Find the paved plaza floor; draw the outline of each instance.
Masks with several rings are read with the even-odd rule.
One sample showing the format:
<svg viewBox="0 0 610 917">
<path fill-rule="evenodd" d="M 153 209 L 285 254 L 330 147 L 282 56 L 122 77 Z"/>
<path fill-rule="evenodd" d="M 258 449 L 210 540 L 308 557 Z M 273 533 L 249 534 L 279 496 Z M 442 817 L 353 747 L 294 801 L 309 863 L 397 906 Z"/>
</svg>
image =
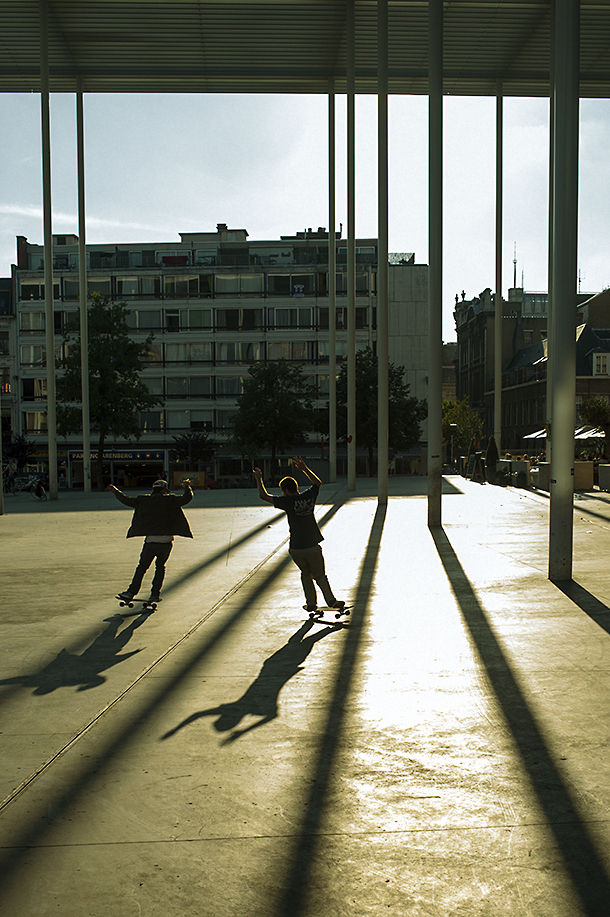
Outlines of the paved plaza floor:
<svg viewBox="0 0 610 917">
<path fill-rule="evenodd" d="M 374 481 L 359 480 L 353 493 L 342 482 L 323 486 L 318 511 L 329 578 L 336 595 L 354 604 L 346 627 L 306 620 L 299 575 L 288 554 L 286 516 L 259 500 L 255 490 L 200 492 L 186 510 L 195 538 L 176 540 L 159 609 L 123 616 L 113 595 L 129 583 L 142 542 L 124 537 L 132 514 L 109 494 L 61 493 L 58 502 L 39 504 L 26 495 L 7 497 L 0 521 L 0 914 L 4 917 L 345 917 L 388 914 L 416 917 L 519 917 L 606 917 L 610 912 L 610 496 L 597 491 L 574 498 L 574 580 L 560 588 L 547 579 L 548 497 L 542 493 L 482 485 L 451 476 L 444 480 L 443 529 L 428 530 L 425 478 L 392 478 L 388 508 L 378 508 Z"/>
</svg>

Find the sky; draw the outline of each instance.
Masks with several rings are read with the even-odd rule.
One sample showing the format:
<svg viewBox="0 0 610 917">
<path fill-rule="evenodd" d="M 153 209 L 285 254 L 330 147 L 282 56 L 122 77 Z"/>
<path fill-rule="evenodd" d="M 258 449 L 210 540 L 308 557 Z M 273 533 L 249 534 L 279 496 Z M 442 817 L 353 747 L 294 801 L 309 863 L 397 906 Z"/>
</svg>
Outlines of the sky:
<svg viewBox="0 0 610 917">
<path fill-rule="evenodd" d="M 311 227 L 328 226 L 327 96 L 152 94 L 147 95 L 85 94 L 87 243 L 179 242 L 179 232 L 215 231 L 217 222 L 248 230 L 250 240 L 278 238 Z M 443 337 L 446 342 L 456 338 L 453 314 L 456 293 L 470 299 L 495 283 L 495 98 L 444 98 L 444 228 Z M 517 285 L 531 291 L 547 291 L 549 103 L 547 99 L 504 99 L 503 296 L 513 284 L 515 248 Z M 24 234 L 33 243 L 42 243 L 42 192 L 39 94 L 0 94 L 3 141 L 0 148 L 0 276 L 8 276 L 16 255 L 15 236 Z M 390 156 L 390 252 L 414 252 L 416 263 L 428 263 L 427 181 L 428 163 L 427 97 L 393 96 L 389 104 Z M 610 100 L 581 100 L 578 279 L 581 291 L 597 292 L 610 286 Z M 73 94 L 51 94 L 52 185 L 53 233 L 77 233 L 76 114 Z M 376 98 L 358 95 L 356 102 L 356 233 L 359 238 L 377 236 Z M 347 226 L 345 96 L 337 96 L 336 226 Z"/>
</svg>

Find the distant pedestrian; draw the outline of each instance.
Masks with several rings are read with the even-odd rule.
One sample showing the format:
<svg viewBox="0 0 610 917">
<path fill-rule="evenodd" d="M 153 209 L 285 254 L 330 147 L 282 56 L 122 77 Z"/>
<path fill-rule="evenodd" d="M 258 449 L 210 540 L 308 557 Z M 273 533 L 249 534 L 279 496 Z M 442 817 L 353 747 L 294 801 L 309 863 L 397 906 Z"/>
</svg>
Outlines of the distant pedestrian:
<svg viewBox="0 0 610 917">
<path fill-rule="evenodd" d="M 153 485 L 151 493 L 131 497 L 126 495 L 110 483 L 106 489 L 113 492 L 119 501 L 127 506 L 133 507 L 135 511 L 126 537 L 146 536 L 137 567 L 130 585 L 125 591 L 119 594 L 119 598 L 129 601 L 138 594 L 145 574 L 155 559 L 155 570 L 149 602 L 161 602 L 160 592 L 165 576 L 165 566 L 172 550 L 175 535 L 192 538 L 192 533 L 182 507 L 193 499 L 193 492 L 190 486 L 190 482 L 187 478 L 183 483 L 184 491 L 182 495 L 169 494 L 166 480 L 157 480 Z"/>
<path fill-rule="evenodd" d="M 306 610 L 314 613 L 317 609 L 317 598 L 314 580 L 322 592 L 327 606 L 341 610 L 345 607 L 345 602 L 335 598 L 326 575 L 324 559 L 320 545 L 323 538 L 314 516 L 314 508 L 321 484 L 320 480 L 306 465 L 301 457 L 295 457 L 293 461 L 296 468 L 304 473 L 311 483 L 310 487 L 300 493 L 296 478 L 288 476 L 279 481 L 279 486 L 282 491 L 282 497 L 274 496 L 268 493 L 263 482 L 261 469 L 255 468 L 253 472 L 256 480 L 260 498 L 265 501 L 286 512 L 290 531 L 289 553 L 301 571 L 301 579 L 306 601 Z"/>
</svg>

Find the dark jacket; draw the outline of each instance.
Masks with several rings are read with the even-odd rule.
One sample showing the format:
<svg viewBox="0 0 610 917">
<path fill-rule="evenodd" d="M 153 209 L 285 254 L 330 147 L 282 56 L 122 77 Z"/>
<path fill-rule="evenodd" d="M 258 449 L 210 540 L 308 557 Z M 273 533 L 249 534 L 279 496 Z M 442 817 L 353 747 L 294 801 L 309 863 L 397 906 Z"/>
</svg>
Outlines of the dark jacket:
<svg viewBox="0 0 610 917">
<path fill-rule="evenodd" d="M 115 495 L 120 502 L 135 509 L 131 524 L 126 537 L 153 535 L 175 535 L 193 538 L 192 533 L 185 515 L 182 510 L 182 506 L 187 504 L 193 499 L 193 491 L 189 485 L 185 483 L 183 495 L 167 493 L 155 493 L 131 497 L 115 490 Z"/>
</svg>

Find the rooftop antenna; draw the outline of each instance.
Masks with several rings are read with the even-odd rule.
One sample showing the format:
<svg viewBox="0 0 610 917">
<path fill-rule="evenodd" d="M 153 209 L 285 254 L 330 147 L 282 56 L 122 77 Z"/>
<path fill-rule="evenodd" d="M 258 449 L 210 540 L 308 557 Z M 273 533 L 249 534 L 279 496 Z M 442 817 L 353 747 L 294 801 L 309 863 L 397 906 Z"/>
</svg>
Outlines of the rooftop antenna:
<svg viewBox="0 0 610 917">
<path fill-rule="evenodd" d="M 514 268 L 513 275 L 513 287 L 516 288 L 516 267 L 517 263 L 516 250 L 516 241 L 514 244 L 514 253 L 513 264 Z"/>
</svg>

